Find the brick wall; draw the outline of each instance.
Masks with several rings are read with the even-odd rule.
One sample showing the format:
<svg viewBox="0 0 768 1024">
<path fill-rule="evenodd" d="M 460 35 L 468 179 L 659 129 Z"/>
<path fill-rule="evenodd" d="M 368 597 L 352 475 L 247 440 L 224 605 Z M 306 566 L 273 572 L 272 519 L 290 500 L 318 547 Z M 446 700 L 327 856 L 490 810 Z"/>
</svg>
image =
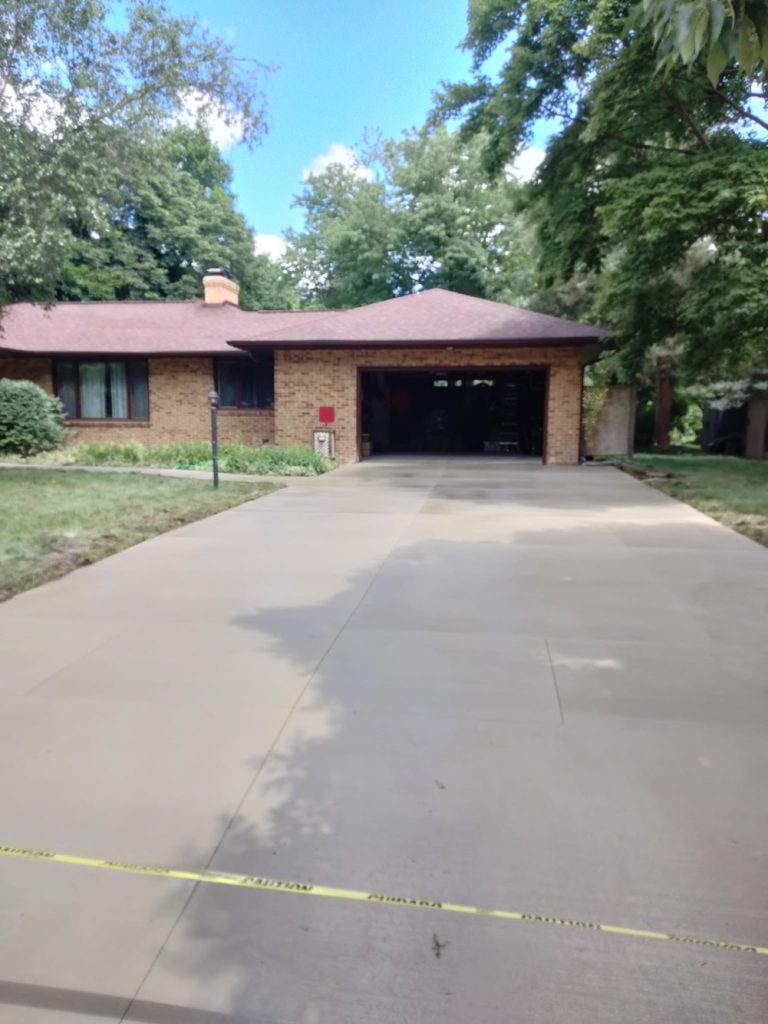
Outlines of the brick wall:
<svg viewBox="0 0 768 1024">
<path fill-rule="evenodd" d="M 16 380 L 30 380 L 42 387 L 46 392 L 52 393 L 52 364 L 50 359 L 30 358 L 16 358 L 0 357 L 0 378 L 6 378 Z"/>
<path fill-rule="evenodd" d="M 274 441 L 279 444 L 311 444 L 313 430 L 322 428 L 317 418 L 320 405 L 334 405 L 338 462 L 354 462 L 358 456 L 358 368 L 470 368 L 549 367 L 547 422 L 547 462 L 551 464 L 576 464 L 579 458 L 582 368 L 579 349 L 567 347 L 516 349 L 488 348 L 478 349 L 286 350 L 275 353 L 275 410 L 221 410 L 220 417 L 221 442 L 236 441 L 253 444 Z M 135 439 L 145 443 L 203 440 L 210 436 L 210 417 L 207 395 L 214 379 L 212 358 L 150 358 L 149 363 L 150 414 L 149 423 L 117 421 L 75 421 L 70 427 L 70 443 Z M 47 359 L 1 359 L 0 376 L 31 379 L 52 391 L 51 361 Z"/>
<path fill-rule="evenodd" d="M 314 429 L 324 429 L 317 419 L 319 406 L 330 405 L 335 407 L 336 456 L 339 463 L 354 462 L 358 456 L 358 369 L 459 368 L 482 367 L 504 368 L 532 366 L 550 368 L 547 416 L 547 462 L 551 464 L 576 464 L 579 458 L 582 372 L 580 349 L 573 347 L 549 347 L 511 350 L 490 347 L 481 349 L 283 350 L 275 354 L 276 442 L 282 445 L 311 443 Z"/>
<path fill-rule="evenodd" d="M 207 395 L 213 383 L 213 359 L 193 358 L 149 358 L 149 392 L 150 418 L 148 422 L 111 420 L 95 421 L 73 421 L 69 428 L 68 444 L 91 441 L 115 441 L 136 440 L 148 444 L 159 444 L 175 441 L 201 441 L 210 438 L 210 412 Z M 270 410 L 221 410 L 219 416 L 220 441 L 256 444 L 274 440 L 274 412 Z M 52 393 L 52 364 L 50 359 L 22 359 L 0 358 L 0 376 L 16 379 L 31 379 Z"/>
</svg>

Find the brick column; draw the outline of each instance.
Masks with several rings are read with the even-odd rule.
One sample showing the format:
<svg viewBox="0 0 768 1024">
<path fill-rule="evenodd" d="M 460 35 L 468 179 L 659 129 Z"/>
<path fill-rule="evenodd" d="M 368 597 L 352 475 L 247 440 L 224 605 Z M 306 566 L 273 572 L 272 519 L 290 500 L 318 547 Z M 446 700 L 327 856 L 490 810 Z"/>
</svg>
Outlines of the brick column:
<svg viewBox="0 0 768 1024">
<path fill-rule="evenodd" d="M 547 430 L 546 463 L 553 465 L 575 465 L 579 463 L 581 420 L 582 388 L 582 365 L 577 352 L 571 358 L 558 360 L 550 364 L 547 406 Z"/>
</svg>

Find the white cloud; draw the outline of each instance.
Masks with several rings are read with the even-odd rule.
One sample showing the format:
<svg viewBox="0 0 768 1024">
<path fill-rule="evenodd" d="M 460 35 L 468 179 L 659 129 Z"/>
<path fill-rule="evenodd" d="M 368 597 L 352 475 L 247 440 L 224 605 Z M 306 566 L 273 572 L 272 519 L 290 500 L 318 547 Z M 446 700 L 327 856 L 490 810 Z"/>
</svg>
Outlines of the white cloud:
<svg viewBox="0 0 768 1024">
<path fill-rule="evenodd" d="M 374 177 L 373 171 L 361 163 L 354 150 L 341 143 L 331 143 L 325 153 L 318 154 L 311 160 L 308 166 L 302 169 L 302 181 L 307 181 L 310 177 L 323 174 L 331 165 L 339 165 L 352 172 L 359 177 L 367 181 L 372 181 Z"/>
<path fill-rule="evenodd" d="M 200 125 L 205 128 L 211 140 L 221 152 L 225 152 L 241 141 L 244 134 L 244 127 L 242 119 L 239 115 L 198 92 L 190 90 L 182 101 L 178 119 L 181 124 L 191 127 Z"/>
<path fill-rule="evenodd" d="M 265 255 L 274 261 L 278 261 L 285 255 L 286 249 L 286 243 L 283 237 L 273 234 L 254 234 L 254 250 L 257 255 Z"/>
<path fill-rule="evenodd" d="M 545 151 L 539 147 L 533 146 L 521 151 L 513 162 L 507 166 L 506 171 L 508 177 L 517 179 L 519 181 L 526 182 L 531 180 L 545 156 Z"/>
</svg>

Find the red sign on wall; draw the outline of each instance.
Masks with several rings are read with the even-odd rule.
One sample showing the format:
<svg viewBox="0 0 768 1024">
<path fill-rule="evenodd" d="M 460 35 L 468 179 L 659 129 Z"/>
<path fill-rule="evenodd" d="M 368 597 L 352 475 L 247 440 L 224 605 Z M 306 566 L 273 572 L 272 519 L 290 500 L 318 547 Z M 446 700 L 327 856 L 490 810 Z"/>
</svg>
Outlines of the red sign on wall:
<svg viewBox="0 0 768 1024">
<path fill-rule="evenodd" d="M 335 420 L 335 407 L 325 406 L 323 407 L 319 407 L 319 422 L 323 424 L 332 424 Z"/>
</svg>

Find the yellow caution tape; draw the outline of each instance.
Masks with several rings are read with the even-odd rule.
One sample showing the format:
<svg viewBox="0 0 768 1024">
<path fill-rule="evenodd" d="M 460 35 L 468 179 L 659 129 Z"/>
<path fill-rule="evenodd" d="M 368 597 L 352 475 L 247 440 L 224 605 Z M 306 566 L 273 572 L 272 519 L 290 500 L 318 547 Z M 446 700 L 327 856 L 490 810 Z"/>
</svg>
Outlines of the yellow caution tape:
<svg viewBox="0 0 768 1024">
<path fill-rule="evenodd" d="M 768 955 L 768 947 L 665 932 L 603 924 L 575 919 L 507 910 L 489 909 L 466 905 L 355 890 L 201 869 L 181 869 L 97 859 L 67 854 L 0 845 L 0 855 L 5 856 L 69 864 L 133 874 L 165 877 L 201 883 L 302 894 L 380 905 L 410 907 L 549 925 L 561 926 L 643 939 L 656 940 L 748 953 Z"/>
</svg>

